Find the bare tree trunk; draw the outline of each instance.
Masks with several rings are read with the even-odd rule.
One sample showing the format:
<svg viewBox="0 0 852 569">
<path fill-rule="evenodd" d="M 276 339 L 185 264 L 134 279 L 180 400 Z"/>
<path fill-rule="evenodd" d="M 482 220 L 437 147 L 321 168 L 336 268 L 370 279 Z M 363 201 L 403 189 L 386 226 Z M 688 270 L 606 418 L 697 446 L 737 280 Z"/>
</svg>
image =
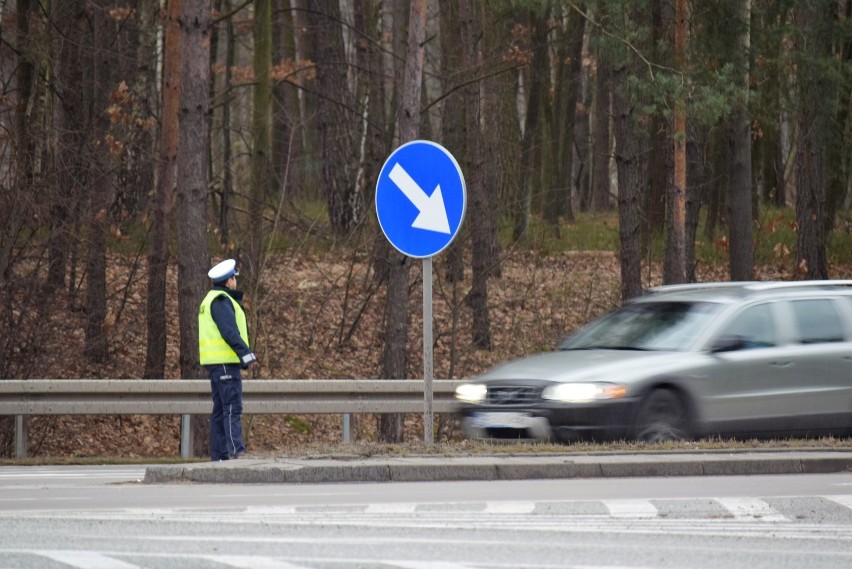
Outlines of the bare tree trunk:
<svg viewBox="0 0 852 569">
<path fill-rule="evenodd" d="M 852 127 L 852 89 L 832 89 L 831 98 L 836 100 L 837 110 L 833 121 L 836 126 L 835 135 L 828 134 L 829 141 L 826 147 L 826 162 L 828 167 L 826 184 L 825 235 L 830 236 L 835 226 L 838 211 L 852 196 L 847 194 L 852 187 Z M 848 69 L 852 66 L 852 35 L 848 34 L 839 41 L 835 51 L 840 64 Z M 852 20 L 852 1 L 846 0 L 844 12 L 842 4 L 838 7 L 838 19 L 846 22 L 847 26 Z M 848 80 L 845 85 L 849 85 Z"/>
<path fill-rule="evenodd" d="M 320 179 L 320 158 L 318 154 L 318 131 L 316 122 L 318 98 L 303 92 L 298 99 L 299 109 L 298 132 L 296 136 L 297 145 L 294 160 L 294 177 L 301 182 L 293 189 L 297 196 L 302 198 L 319 199 L 322 191 Z M 317 61 L 311 25 L 312 18 L 309 14 L 309 0 L 289 0 L 291 6 L 294 25 L 293 37 L 297 64 Z"/>
<path fill-rule="evenodd" d="M 166 342 L 166 284 L 171 215 L 173 206 L 178 142 L 178 111 L 180 100 L 180 73 L 181 67 L 180 32 L 181 0 L 169 0 L 166 13 L 163 85 L 163 96 L 157 182 L 154 201 L 154 221 L 148 271 L 147 322 L 147 345 L 144 378 L 163 378 L 165 374 Z"/>
<path fill-rule="evenodd" d="M 461 36 L 459 17 L 459 3 L 453 0 L 439 0 L 440 20 L 441 62 L 442 88 L 444 93 L 450 93 L 443 101 L 441 128 L 441 144 L 455 156 L 463 157 L 464 147 L 464 105 L 459 101 L 460 95 L 455 89 L 465 75 L 461 60 Z M 460 234 L 448 247 L 444 256 L 443 271 L 444 278 L 451 284 L 451 315 L 449 378 L 455 373 L 459 338 L 458 329 L 462 304 L 459 300 L 461 287 L 465 272 L 464 244 L 467 240 L 460 237 L 467 233 L 468 224 L 460 229 Z"/>
<path fill-rule="evenodd" d="M 565 97 L 565 90 L 560 86 L 564 81 L 566 62 L 565 32 L 561 30 L 551 45 L 548 40 L 546 49 L 555 51 L 555 57 L 549 59 L 545 90 L 548 95 L 542 98 L 541 123 L 541 157 L 541 213 L 550 234 L 558 240 L 560 233 L 559 221 L 563 204 L 559 200 L 562 183 L 559 172 L 562 166 L 559 162 L 559 151 L 560 141 L 566 137 L 560 124 L 564 109 L 562 103 Z M 549 6 L 545 5 L 545 18 L 548 28 L 552 27 L 553 17 Z"/>
<path fill-rule="evenodd" d="M 694 121 L 689 121 L 687 129 L 687 178 L 688 182 L 686 200 L 686 245 L 685 254 L 687 277 L 687 282 L 696 282 L 696 273 L 695 246 L 703 201 L 703 194 L 706 190 L 708 175 L 705 155 L 707 143 L 705 132 L 699 133 Z"/>
<path fill-rule="evenodd" d="M 673 171 L 670 166 L 673 149 L 672 121 L 665 117 L 662 109 L 656 109 L 650 117 L 650 145 L 648 163 L 648 186 L 644 197 L 643 228 L 643 245 L 648 246 L 656 235 L 664 235 L 670 218 L 666 217 L 667 203 L 672 195 L 669 191 Z M 651 14 L 652 53 L 657 60 L 671 62 L 672 58 L 671 47 L 673 41 L 674 17 L 673 3 L 662 0 L 652 0 L 650 4 Z"/>
<path fill-rule="evenodd" d="M 122 78 L 129 86 L 138 107 L 131 111 L 137 120 L 148 121 L 156 117 L 161 103 L 161 95 L 158 88 L 161 70 L 157 67 L 157 25 L 161 11 L 160 0 L 137 0 L 134 7 L 134 15 L 123 22 L 119 37 L 127 38 L 120 43 L 128 45 L 119 51 L 122 56 Z M 121 212 L 115 219 L 120 228 L 128 227 L 150 210 L 157 166 L 155 132 L 153 128 L 126 129 L 127 149 L 122 155 L 122 173 L 116 188 L 116 203 L 112 209 Z M 128 74 L 133 79 L 123 79 Z"/>
<path fill-rule="evenodd" d="M 286 80 L 276 77 L 272 86 L 273 107 L 272 112 L 272 153 L 271 158 L 277 191 L 286 192 L 293 177 L 290 168 L 293 156 L 294 122 L 298 118 L 297 96 L 293 88 Z M 274 0 L 273 7 L 272 48 L 272 65 L 276 66 L 295 62 L 295 47 L 293 17 L 289 0 Z"/>
<path fill-rule="evenodd" d="M 573 180 L 572 176 L 575 139 L 573 127 L 576 121 L 578 95 L 580 91 L 583 43 L 585 20 L 581 15 L 573 10 L 568 9 L 564 17 L 566 21 L 558 35 L 556 80 L 554 86 L 554 97 L 552 125 L 555 130 L 552 139 L 552 165 L 549 189 L 552 193 L 546 203 L 545 218 L 549 215 L 562 216 L 571 223 L 575 219 L 572 201 Z M 551 224 L 558 222 L 558 218 L 548 220 Z"/>
<path fill-rule="evenodd" d="M 360 225 L 366 213 L 363 193 L 359 192 L 356 182 L 356 171 L 358 163 L 353 134 L 354 114 L 347 111 L 346 106 L 350 104 L 352 97 L 347 81 L 347 67 L 342 35 L 340 7 L 338 2 L 327 2 L 323 0 L 311 0 L 310 5 L 314 31 L 314 41 L 317 60 L 316 73 L 316 83 L 319 94 L 317 119 L 321 158 L 322 182 L 331 227 L 335 234 L 343 236 L 348 235 Z"/>
<path fill-rule="evenodd" d="M 664 282 L 668 284 L 682 283 L 686 281 L 685 245 L 686 199 L 686 94 L 679 94 L 674 103 L 673 131 L 674 137 L 674 181 L 671 191 L 669 218 L 666 252 L 664 272 Z M 681 73 L 685 73 L 686 61 L 686 50 L 688 27 L 686 8 L 686 0 L 677 0 L 676 5 L 675 30 L 675 59 L 677 67 Z"/>
<path fill-rule="evenodd" d="M 198 358 L 198 308 L 209 285 L 206 275 L 210 262 L 207 247 L 207 222 L 208 170 L 206 162 L 210 105 L 208 93 L 210 66 L 209 40 L 211 24 L 211 11 L 210 0 L 182 0 L 181 37 L 180 119 L 178 137 L 177 167 L 178 275 L 180 334 L 180 370 L 182 379 L 195 379 L 204 377 Z M 193 448 L 195 456 L 207 456 L 210 417 L 196 416 L 193 423 Z"/>
<path fill-rule="evenodd" d="M 611 149 L 610 120 L 612 115 L 611 104 L 611 76 L 608 59 L 598 52 L 595 79 L 595 87 L 593 113 L 592 142 L 593 147 L 592 158 L 592 194 L 590 204 L 592 211 L 597 212 L 609 210 L 611 206 L 610 201 L 610 171 Z"/>
<path fill-rule="evenodd" d="M 221 244 L 231 245 L 231 199 L 234 193 L 233 172 L 232 121 L 233 96 L 228 96 L 221 105 L 221 113 L 222 177 L 218 216 L 219 239 Z M 236 67 L 236 42 L 233 17 L 229 17 L 225 26 L 225 63 L 224 76 L 222 82 L 226 89 L 231 85 L 233 74 L 232 70 Z M 231 2 L 226 0 L 224 6 L 228 12 L 231 8 Z M 215 78 L 211 77 L 211 86 Z M 212 51 L 210 57 L 215 57 Z"/>
<path fill-rule="evenodd" d="M 401 111 L 401 101 L 404 82 L 404 72 L 407 61 L 402 55 L 407 51 L 408 37 L 407 33 L 410 10 L 410 2 L 406 0 L 393 0 L 388 3 L 386 19 L 390 19 L 391 36 L 390 40 L 391 52 L 389 59 L 385 66 L 384 75 L 394 77 L 388 92 L 389 103 L 387 107 L 388 142 L 390 147 L 399 145 L 399 115 Z M 381 280 L 389 277 L 390 267 L 400 260 L 393 258 L 396 252 L 379 230 L 373 256 L 373 262 L 376 278 Z M 388 21 L 383 24 L 387 27 Z"/>
<path fill-rule="evenodd" d="M 827 279 L 828 275 L 825 246 L 825 168 L 823 152 L 818 137 L 825 122 L 823 111 L 819 107 L 826 94 L 821 84 L 822 77 L 815 77 L 815 71 L 803 62 L 797 69 L 797 80 L 799 87 L 799 100 L 796 166 L 796 216 L 798 229 L 797 242 L 797 276 L 807 279 Z M 820 25 L 820 18 L 824 17 L 813 2 L 803 2 L 795 8 L 795 23 L 801 32 L 802 42 L 800 46 L 803 56 L 811 58 L 827 56 L 823 47 L 825 39 L 819 35 L 824 32 Z"/>
<path fill-rule="evenodd" d="M 730 276 L 733 281 L 752 280 L 754 269 L 753 220 L 752 205 L 752 150 L 750 117 L 748 113 L 749 95 L 749 77 L 751 0 L 739 0 L 737 4 L 735 23 L 737 27 L 737 47 L 734 51 L 734 63 L 740 70 L 739 96 L 733 113 L 730 118 L 729 146 L 730 150 L 729 167 L 729 230 Z"/>
<path fill-rule="evenodd" d="M 100 363 L 106 361 L 108 349 L 105 328 L 107 312 L 106 297 L 106 237 L 110 187 L 109 148 L 106 140 L 109 127 L 107 109 L 110 103 L 110 68 L 111 70 L 109 29 L 111 20 L 108 12 L 110 5 L 110 0 L 101 0 L 93 3 L 93 93 L 94 98 L 93 135 L 94 143 L 90 151 L 90 178 L 87 229 L 86 298 L 87 317 L 86 321 L 84 354 L 89 362 Z"/>
<path fill-rule="evenodd" d="M 359 166 L 355 184 L 367 204 L 373 204 L 375 196 L 375 188 L 374 184 L 387 153 L 390 140 L 388 135 L 392 130 L 387 128 L 385 107 L 383 53 L 378 39 L 383 34 L 381 0 L 354 0 L 354 27 L 356 35 L 354 40 L 357 95 L 357 108 L 360 114 L 359 129 Z M 357 441 L 361 428 L 361 417 L 353 414 L 350 424 L 352 439 Z M 390 249 L 390 244 L 381 234 L 376 242 L 385 247 L 384 254 Z M 386 276 L 386 265 L 382 264 L 385 274 L 381 278 Z M 373 258 L 373 263 L 379 263 L 378 259 Z"/>
<path fill-rule="evenodd" d="M 543 93 L 547 83 L 548 64 L 546 19 L 536 13 L 537 5 L 528 10 L 530 27 L 532 25 L 533 59 L 528 77 L 527 88 L 529 92 L 520 160 L 521 170 L 516 196 L 514 219 L 513 240 L 517 241 L 526 234 L 532 207 L 533 181 L 538 171 L 534 158 L 535 154 L 534 144 L 539 138 L 539 115 Z"/>
<path fill-rule="evenodd" d="M 17 89 L 17 95 L 14 105 L 14 122 L 12 135 L 14 139 L 14 178 L 9 186 L 0 185 L 0 285 L 10 278 L 13 250 L 20 231 L 23 226 L 26 200 L 30 192 L 29 184 L 32 177 L 32 165 L 31 138 L 28 114 L 29 105 L 32 97 L 32 85 L 35 72 L 30 51 L 26 46 L 30 33 L 30 20 L 32 12 L 29 0 L 17 0 L 15 8 L 16 18 L 15 38 L 16 58 L 14 75 Z"/>
<path fill-rule="evenodd" d="M 462 62 L 462 50 L 457 48 L 462 44 L 459 17 L 459 3 L 455 0 L 439 0 L 440 22 L 442 85 L 443 91 L 450 94 L 445 98 L 443 105 L 441 144 L 454 155 L 461 157 L 465 151 L 465 107 L 460 93 L 454 89 L 468 77 Z M 446 251 L 445 276 L 451 283 L 458 283 L 463 280 L 465 271 L 463 254 L 464 240 L 455 238 Z M 466 233 L 464 226 L 461 231 Z"/>
<path fill-rule="evenodd" d="M 57 63 L 55 69 L 55 86 L 53 107 L 58 130 L 51 144 L 53 155 L 52 160 L 57 169 L 56 184 L 56 199 L 51 209 L 49 244 L 48 286 L 52 289 L 64 286 L 70 252 L 77 242 L 74 232 L 75 221 L 81 208 L 81 186 L 85 177 L 83 165 L 85 148 L 83 132 L 86 121 L 86 108 L 83 104 L 80 86 L 83 80 L 83 71 L 85 42 L 71 38 L 84 38 L 86 23 L 82 0 L 73 0 L 55 6 L 53 15 L 54 25 L 61 32 L 54 35 L 56 44 L 54 59 Z"/>
<path fill-rule="evenodd" d="M 640 74 L 634 56 L 632 63 L 622 62 L 615 65 L 613 71 L 613 107 L 615 116 L 616 160 L 618 175 L 618 195 L 621 289 L 621 295 L 624 300 L 641 295 L 642 291 L 641 274 L 640 227 L 641 202 L 645 179 L 643 150 L 647 141 L 643 135 L 643 129 L 639 122 L 639 111 L 632 106 L 628 91 L 628 74 Z M 630 10 L 629 25 L 638 26 L 640 22 L 635 5 Z M 629 61 L 631 56 L 625 56 Z"/>
<path fill-rule="evenodd" d="M 498 234 L 498 221 L 501 217 L 500 198 L 500 187 L 504 172 L 500 159 L 502 144 L 512 145 L 501 136 L 501 122 L 495 118 L 494 120 L 481 120 L 483 161 L 482 166 L 482 184 L 485 203 L 489 204 L 482 213 L 484 246 L 486 250 L 483 262 L 487 268 L 489 278 L 502 278 L 502 272 Z M 489 68 L 482 71 L 487 75 L 480 88 L 483 110 L 480 117 L 498 117 L 502 112 L 500 91 L 504 89 L 506 84 L 504 77 L 511 77 L 512 73 L 503 73 L 502 76 L 491 73 Z M 488 65 L 483 53 L 488 46 L 499 45 L 492 31 L 485 29 L 495 27 L 485 25 L 489 20 L 494 9 L 490 4 L 483 2 L 481 8 L 483 47 L 479 50 L 483 65 Z M 510 120 L 516 113 L 508 113 Z M 567 196 L 570 200 L 570 183 Z"/>
<path fill-rule="evenodd" d="M 410 259 L 394 250 L 391 254 L 386 310 L 385 345 L 383 356 L 383 377 L 389 379 L 400 379 L 405 377 L 407 369 L 407 342 L 409 326 L 408 289 Z M 424 53 L 423 44 L 427 11 L 427 0 L 411 0 L 408 30 L 408 41 L 399 119 L 399 136 L 401 145 L 417 138 L 420 120 L 420 107 Z M 403 438 L 403 414 L 387 414 L 381 416 L 379 437 L 384 442 L 400 442 Z"/>
<path fill-rule="evenodd" d="M 796 211 L 798 229 L 797 240 L 797 273 L 802 279 L 828 279 L 828 274 L 825 247 L 824 222 L 824 165 L 821 151 L 818 147 L 812 125 L 806 117 L 802 117 L 800 124 L 799 149 L 796 160 L 796 176 L 797 180 Z"/>
<path fill-rule="evenodd" d="M 710 131 L 707 142 L 710 167 L 709 169 L 713 174 L 705 187 L 704 194 L 704 200 L 707 205 L 707 212 L 704 230 L 704 236 L 706 240 L 711 241 L 715 238 L 717 228 L 724 224 L 722 208 L 723 209 L 724 190 L 727 186 L 727 148 L 724 133 L 716 129 Z"/>
<path fill-rule="evenodd" d="M 248 221 L 250 229 L 248 258 L 244 264 L 246 275 L 245 282 L 254 301 L 249 316 L 250 323 L 256 331 L 257 306 L 263 301 L 258 297 L 260 289 L 259 285 L 264 263 L 264 241 L 268 233 L 268 225 L 263 217 L 267 204 L 274 193 L 271 138 L 272 94 L 270 73 L 272 54 L 272 19 L 271 0 L 255 0 L 254 5 L 253 36 L 253 60 L 254 78 L 251 117 L 250 197 L 248 207 Z"/>
<path fill-rule="evenodd" d="M 482 137 L 480 126 L 480 93 L 478 83 L 465 87 L 464 98 L 467 146 L 468 180 L 471 204 L 470 213 L 473 243 L 472 252 L 472 286 L 468 298 L 473 314 L 472 342 L 474 346 L 489 351 L 492 346 L 489 314 L 488 309 L 488 288 L 490 248 L 491 240 L 488 232 L 486 196 L 483 181 Z M 460 0 L 459 9 L 462 55 L 462 68 L 472 74 L 481 67 L 474 42 L 481 37 L 482 27 L 479 15 L 473 8 L 471 0 Z"/>
</svg>

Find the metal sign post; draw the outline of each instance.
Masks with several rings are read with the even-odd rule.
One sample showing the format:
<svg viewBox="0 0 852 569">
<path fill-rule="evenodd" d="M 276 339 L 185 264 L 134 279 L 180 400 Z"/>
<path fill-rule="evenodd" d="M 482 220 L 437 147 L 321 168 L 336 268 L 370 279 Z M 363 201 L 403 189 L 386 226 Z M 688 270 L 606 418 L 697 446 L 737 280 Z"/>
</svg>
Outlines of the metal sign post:
<svg viewBox="0 0 852 569">
<path fill-rule="evenodd" d="M 432 257 L 422 259 L 423 295 L 423 352 L 424 374 L 424 444 L 428 446 L 434 444 L 433 395 L 433 384 L 434 368 L 433 364 L 432 313 Z"/>
<path fill-rule="evenodd" d="M 378 177 L 376 189 L 376 210 L 380 227 L 392 246 L 407 256 L 422 259 L 423 295 L 424 420 L 424 444 L 431 445 L 434 441 L 433 396 L 432 270 L 432 257 L 447 247 L 459 232 L 466 208 L 466 192 L 464 179 L 457 161 L 445 148 L 433 142 L 416 139 L 399 147 L 386 160 Z"/>
</svg>

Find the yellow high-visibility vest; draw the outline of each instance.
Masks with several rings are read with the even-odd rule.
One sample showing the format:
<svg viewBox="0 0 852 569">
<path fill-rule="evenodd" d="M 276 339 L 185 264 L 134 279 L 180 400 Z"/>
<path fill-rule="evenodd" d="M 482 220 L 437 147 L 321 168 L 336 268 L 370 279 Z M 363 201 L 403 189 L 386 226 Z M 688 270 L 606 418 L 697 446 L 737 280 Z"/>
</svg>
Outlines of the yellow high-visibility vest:
<svg viewBox="0 0 852 569">
<path fill-rule="evenodd" d="M 216 298 L 222 295 L 226 296 L 234 306 L 237 326 L 241 337 L 245 343 L 249 345 L 246 316 L 240 304 L 227 293 L 220 290 L 210 290 L 199 307 L 198 317 L 199 339 L 199 357 L 201 365 L 232 363 L 242 363 L 239 357 L 223 338 L 212 316 L 211 305 Z"/>
</svg>

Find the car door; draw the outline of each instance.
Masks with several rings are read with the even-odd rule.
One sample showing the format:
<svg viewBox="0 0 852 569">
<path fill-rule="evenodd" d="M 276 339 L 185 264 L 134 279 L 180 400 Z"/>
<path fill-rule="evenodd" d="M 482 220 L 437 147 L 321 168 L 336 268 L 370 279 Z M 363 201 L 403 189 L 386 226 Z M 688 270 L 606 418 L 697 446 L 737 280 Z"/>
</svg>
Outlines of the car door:
<svg viewBox="0 0 852 569">
<path fill-rule="evenodd" d="M 804 431 L 816 429 L 852 429 L 852 335 L 849 328 L 849 322 L 852 318 L 845 298 L 814 298 L 786 300 L 781 306 L 784 310 L 784 319 L 789 321 L 794 331 L 794 341 L 787 348 L 785 355 L 787 366 L 784 374 L 783 391 L 778 394 L 779 412 L 791 426 Z"/>
<path fill-rule="evenodd" d="M 712 361 L 692 384 L 696 386 L 700 420 L 705 430 L 712 433 L 763 432 L 772 429 L 774 420 L 785 408 L 785 393 L 789 388 L 789 360 L 787 350 L 791 339 L 782 326 L 783 315 L 777 301 L 763 301 L 744 307 L 721 325 L 709 345 Z"/>
</svg>

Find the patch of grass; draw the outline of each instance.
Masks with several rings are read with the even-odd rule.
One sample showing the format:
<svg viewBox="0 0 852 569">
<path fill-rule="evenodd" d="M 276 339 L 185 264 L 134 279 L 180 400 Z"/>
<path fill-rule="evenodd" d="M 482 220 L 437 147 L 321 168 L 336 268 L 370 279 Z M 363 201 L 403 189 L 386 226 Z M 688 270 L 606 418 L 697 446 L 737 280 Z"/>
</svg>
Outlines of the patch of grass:
<svg viewBox="0 0 852 569">
<path fill-rule="evenodd" d="M 760 221 L 754 229 L 755 251 L 755 264 L 765 264 L 789 261 L 791 268 L 795 261 L 796 243 L 797 236 L 796 229 L 795 211 L 789 209 L 769 208 L 761 208 Z"/>
<path fill-rule="evenodd" d="M 370 458 L 419 457 L 513 456 L 528 456 L 610 454 L 722 452 L 769 452 L 773 451 L 822 450 L 852 451 L 852 438 L 823 437 L 811 439 L 781 439 L 773 440 L 712 438 L 693 441 L 646 443 L 619 441 L 605 443 L 581 442 L 565 444 L 525 441 L 478 441 L 465 439 L 458 441 L 441 442 L 427 447 L 423 442 L 411 442 L 392 444 L 361 442 L 346 444 L 313 443 L 299 446 L 290 446 L 284 451 L 250 451 L 250 458 L 288 458 L 354 460 Z M 131 458 L 94 456 L 90 457 L 40 457 L 17 460 L 11 459 L 0 460 L 0 466 L 81 465 L 181 464 L 207 462 L 206 458 L 183 459 L 179 458 Z M 289 416 L 285 419 L 293 428 L 310 430 L 310 426 L 296 416 Z"/>
<path fill-rule="evenodd" d="M 284 417 L 284 422 L 298 434 L 302 435 L 306 435 L 312 433 L 312 428 L 310 424 L 304 420 L 297 416 L 289 415 Z"/>
<path fill-rule="evenodd" d="M 550 254 L 572 250 L 595 251 L 619 251 L 618 216 L 616 209 L 602 213 L 578 213 L 574 222 L 568 223 L 563 221 L 557 232 L 538 216 L 533 216 L 530 220 L 527 233 L 518 245 L 545 254 Z M 784 208 L 761 206 L 759 221 L 754 225 L 755 264 L 774 264 L 789 262 L 791 269 L 795 260 L 796 246 L 796 214 L 794 208 Z M 695 254 L 701 264 L 716 265 L 727 265 L 729 257 L 728 231 L 725 225 L 718 227 L 709 239 L 705 234 L 706 219 L 702 219 L 696 234 Z M 831 261 L 839 264 L 852 263 L 852 215 L 842 212 L 838 216 L 836 227 L 827 240 L 828 255 Z M 665 234 L 658 231 L 642 244 L 643 256 L 653 261 L 662 261 L 665 251 Z M 511 220 L 504 220 L 499 229 L 499 239 L 505 246 L 511 242 L 512 230 Z"/>
<path fill-rule="evenodd" d="M 832 264 L 852 264 L 852 212 L 842 212 L 838 214 L 834 230 L 829 237 L 827 246 L 828 250 L 829 262 Z"/>
<path fill-rule="evenodd" d="M 332 445 L 320 444 L 288 448 L 283 455 L 288 457 L 350 459 L 386 457 L 441 456 L 445 457 L 462 456 L 504 456 L 624 453 L 658 453 L 662 452 L 681 453 L 721 451 L 727 452 L 817 450 L 852 450 L 852 438 L 825 437 L 816 439 L 784 439 L 772 440 L 711 438 L 693 441 L 654 443 L 643 443 L 627 441 L 619 441 L 604 443 L 582 442 L 563 444 L 520 441 L 484 441 L 464 440 L 437 443 L 428 447 L 421 442 L 413 442 L 396 444 L 360 443 Z"/>
<path fill-rule="evenodd" d="M 572 223 L 562 222 L 557 231 L 540 217 L 534 216 L 530 218 L 526 234 L 521 240 L 520 244 L 543 254 L 551 254 L 571 250 L 594 251 L 613 251 L 618 249 L 618 212 L 614 211 L 599 213 L 578 213 Z M 511 243 L 513 228 L 511 220 L 504 220 L 498 231 L 498 238 L 504 246 Z"/>
<path fill-rule="evenodd" d="M 575 212 L 575 220 L 569 223 L 563 220 L 557 231 L 538 215 L 531 216 L 526 234 L 515 246 L 546 255 L 570 251 L 619 251 L 618 214 L 616 208 L 606 212 Z M 282 223 L 275 235 L 269 235 L 271 252 L 280 252 L 295 249 L 328 252 L 338 247 L 359 247 L 369 251 L 370 245 L 360 245 L 358 240 L 371 239 L 377 229 L 372 210 L 367 230 L 344 241 L 333 236 L 330 230 L 326 203 L 320 199 L 302 199 L 292 204 L 288 215 L 300 219 L 299 226 L 294 228 Z M 755 265 L 780 264 L 794 268 L 796 250 L 796 209 L 761 205 L 759 211 L 760 219 L 754 225 Z M 705 235 L 706 220 L 704 216 L 696 233 L 695 255 L 700 264 L 717 266 L 726 265 L 729 259 L 727 229 L 724 225 L 718 226 L 710 238 Z M 831 264 L 852 264 L 852 212 L 838 212 L 835 230 L 827 238 L 827 254 Z M 120 235 L 110 234 L 108 244 L 111 251 L 128 255 L 137 254 L 141 247 L 146 253 L 150 237 L 147 228 L 141 223 L 125 228 Z M 641 245 L 643 258 L 661 263 L 665 252 L 665 236 L 663 232 L 657 232 Z M 498 239 L 504 247 L 512 244 L 513 222 L 505 217 L 498 226 Z M 222 248 L 215 233 L 211 231 L 208 235 L 210 251 L 218 251 Z M 176 252 L 174 236 L 169 248 Z M 706 208 L 701 212 L 706 215 Z"/>
<path fill-rule="evenodd" d="M 371 204 L 366 204 L 367 210 L 364 214 L 368 217 L 364 223 L 349 236 L 342 237 L 333 233 L 328 217 L 327 206 L 323 200 L 301 199 L 290 205 L 280 220 L 276 232 L 265 236 L 270 252 L 274 253 L 291 252 L 295 250 L 313 253 L 327 253 L 342 249 L 346 251 L 356 250 L 363 251 L 370 251 L 375 235 L 379 230 Z M 344 257 L 349 255 L 345 252 Z"/>
</svg>

